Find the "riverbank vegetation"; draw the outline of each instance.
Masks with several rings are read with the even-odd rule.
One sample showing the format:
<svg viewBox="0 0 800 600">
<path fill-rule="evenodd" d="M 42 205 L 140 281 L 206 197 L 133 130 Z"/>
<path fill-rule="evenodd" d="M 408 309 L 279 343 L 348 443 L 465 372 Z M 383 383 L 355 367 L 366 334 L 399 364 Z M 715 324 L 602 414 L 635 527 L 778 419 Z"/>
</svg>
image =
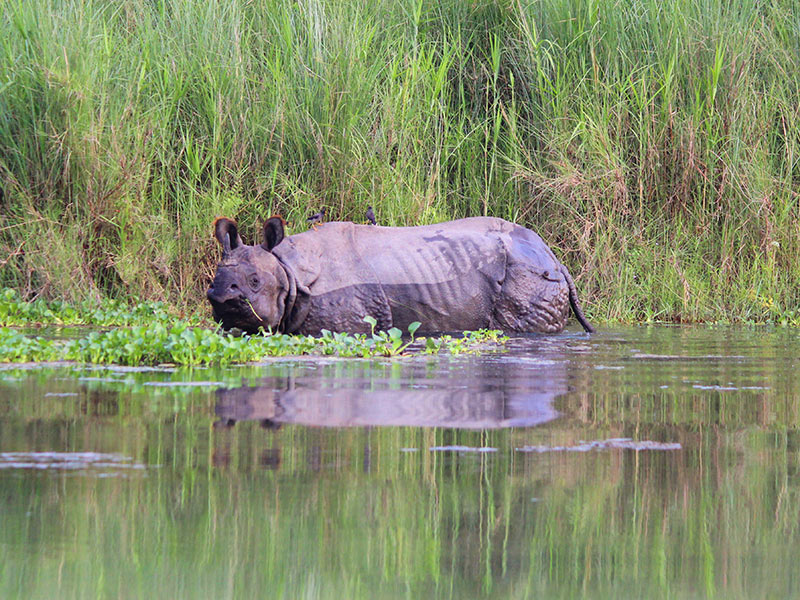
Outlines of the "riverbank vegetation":
<svg viewBox="0 0 800 600">
<path fill-rule="evenodd" d="M 0 11 L 0 284 L 12 287 L 24 296 L 80 302 L 111 298 L 129 302 L 163 302 L 177 312 L 196 312 L 217 260 L 210 224 L 218 214 L 238 219 L 245 239 L 252 244 L 264 216 L 279 212 L 300 232 L 308 215 L 324 205 L 328 218 L 363 221 L 366 206 L 374 205 L 380 225 L 410 225 L 484 213 L 513 220 L 537 230 L 574 274 L 588 317 L 596 321 L 797 321 L 800 293 L 800 4 L 789 0 L 696 0 L 485 2 L 402 0 L 398 2 L 248 0 L 214 1 L 11 0 Z"/>
<path fill-rule="evenodd" d="M 0 327 L 0 362 L 70 362 L 137 366 L 142 365 L 224 365 L 253 363 L 276 357 L 312 355 L 359 358 L 391 357 L 415 354 L 457 354 L 478 352 L 496 348 L 507 340 L 500 331 L 488 330 L 464 332 L 460 338 L 448 335 L 434 338 L 420 338 L 412 348 L 415 340 L 402 339 L 402 333 L 397 329 L 370 335 L 325 332 L 319 337 L 283 334 L 236 336 L 198 327 L 192 327 L 180 321 L 171 325 L 162 323 L 91 332 L 73 337 L 31 335 L 12 328 Z"/>
<path fill-rule="evenodd" d="M 364 319 L 373 327 L 370 335 L 324 332 L 320 337 L 278 334 L 245 336 L 221 332 L 211 321 L 195 315 L 188 318 L 175 317 L 161 302 L 147 302 L 128 309 L 115 300 L 104 300 L 97 304 L 88 301 L 75 306 L 60 301 L 50 302 L 40 299 L 30 302 L 22 301 L 13 289 L 0 291 L 0 362 L 71 361 L 82 363 L 137 365 L 177 364 L 184 365 L 224 365 L 257 362 L 271 357 L 309 355 L 370 358 L 418 354 L 457 354 L 481 351 L 502 346 L 508 339 L 498 330 L 465 331 L 460 337 L 449 335 L 415 339 L 414 335 L 421 323 L 411 323 L 406 334 L 397 328 L 375 332 L 376 321 L 370 317 Z M 31 334 L 27 329 L 49 327 L 46 335 Z M 74 326 L 91 325 L 91 330 L 82 331 Z M 59 328 L 72 326 L 65 335 Z"/>
<path fill-rule="evenodd" d="M 88 300 L 75 303 L 70 303 L 60 300 L 47 300 L 41 297 L 31 301 L 24 301 L 16 290 L 8 288 L 0 291 L 0 326 L 26 327 L 31 328 L 45 326 L 82 326 L 87 325 L 97 327 L 151 325 L 156 323 L 167 324 L 179 319 L 191 326 L 200 325 L 216 327 L 210 316 L 205 318 L 199 311 L 186 316 L 179 314 L 161 301 L 149 301 L 130 306 L 121 300 L 106 298 L 99 302 Z"/>
</svg>

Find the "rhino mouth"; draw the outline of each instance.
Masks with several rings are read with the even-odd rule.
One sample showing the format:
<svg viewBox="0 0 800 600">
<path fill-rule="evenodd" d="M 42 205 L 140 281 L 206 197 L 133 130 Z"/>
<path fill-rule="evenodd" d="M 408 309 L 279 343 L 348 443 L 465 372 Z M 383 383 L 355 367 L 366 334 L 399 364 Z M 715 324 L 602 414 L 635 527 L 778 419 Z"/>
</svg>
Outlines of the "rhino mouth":
<svg viewBox="0 0 800 600">
<path fill-rule="evenodd" d="M 256 333 L 260 327 L 267 331 L 271 325 L 268 322 L 260 317 L 252 306 L 252 304 L 245 299 L 232 299 L 222 302 L 209 298 L 212 308 L 212 315 L 215 320 L 221 324 L 223 328 L 227 330 L 235 328 L 241 329 L 249 333 Z"/>
</svg>

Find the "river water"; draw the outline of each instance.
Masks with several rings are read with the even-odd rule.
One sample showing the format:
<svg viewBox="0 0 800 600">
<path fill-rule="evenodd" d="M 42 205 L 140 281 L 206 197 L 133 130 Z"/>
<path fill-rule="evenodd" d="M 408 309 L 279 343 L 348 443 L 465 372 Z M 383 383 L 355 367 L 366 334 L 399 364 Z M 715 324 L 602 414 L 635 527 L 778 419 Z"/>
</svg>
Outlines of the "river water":
<svg viewBox="0 0 800 600">
<path fill-rule="evenodd" d="M 800 596 L 800 332 L 790 329 L 639 327 L 513 339 L 504 350 L 471 355 L 380 360 L 297 359 L 229 369 L 136 369 L 6 364 L 0 371 L 0 598 L 705 598 L 787 598 Z"/>
</svg>

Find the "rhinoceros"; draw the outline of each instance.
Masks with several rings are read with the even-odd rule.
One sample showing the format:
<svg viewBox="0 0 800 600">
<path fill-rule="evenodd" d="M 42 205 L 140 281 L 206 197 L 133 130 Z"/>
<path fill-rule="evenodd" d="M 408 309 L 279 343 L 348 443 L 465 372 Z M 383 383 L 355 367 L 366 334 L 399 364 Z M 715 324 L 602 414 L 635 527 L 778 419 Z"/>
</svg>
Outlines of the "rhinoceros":
<svg viewBox="0 0 800 600">
<path fill-rule="evenodd" d="M 473 217 L 426 226 L 388 227 L 330 221 L 304 233 L 285 236 L 283 219 L 273 216 L 264 223 L 262 244 L 252 246 L 244 244 L 234 221 L 223 217 L 215 220 L 214 231 L 223 253 L 207 295 L 215 318 L 225 328 L 256 332 L 260 328 L 277 332 L 318 335 L 324 329 L 336 332 L 366 333 L 371 330 L 364 317 L 374 318 L 380 331 L 395 327 L 405 330 L 413 321 L 420 321 L 422 332 L 462 331 L 489 328 L 512 332 L 559 332 L 565 327 L 571 307 L 586 332 L 595 331 L 582 314 L 572 276 L 535 232 L 499 218 Z"/>
</svg>

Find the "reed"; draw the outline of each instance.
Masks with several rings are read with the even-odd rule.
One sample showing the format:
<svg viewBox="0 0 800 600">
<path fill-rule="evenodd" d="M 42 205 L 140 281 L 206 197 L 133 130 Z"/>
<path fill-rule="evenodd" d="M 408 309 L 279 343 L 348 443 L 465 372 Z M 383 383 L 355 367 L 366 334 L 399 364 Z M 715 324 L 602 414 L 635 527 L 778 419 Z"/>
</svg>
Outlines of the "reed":
<svg viewBox="0 0 800 600">
<path fill-rule="evenodd" d="M 215 215 L 237 217 L 247 238 L 254 238 L 262 217 L 279 212 L 301 231 L 306 215 L 325 205 L 329 218 L 362 221 L 366 206 L 373 205 L 382 224 L 409 225 L 483 213 L 511 219 L 538 230 L 576 277 L 589 316 L 596 321 L 764 321 L 798 323 L 800 294 L 800 162 L 800 7 L 792 1 L 646 0 L 631 2 L 557 0 L 466 3 L 459 0 L 387 2 L 133 0 L 122 5 L 108 0 L 9 0 L 0 13 L 0 286 L 14 287 L 24 295 L 76 301 L 106 297 L 167 302 L 184 311 L 201 305 L 217 253 L 209 229 Z"/>
</svg>

